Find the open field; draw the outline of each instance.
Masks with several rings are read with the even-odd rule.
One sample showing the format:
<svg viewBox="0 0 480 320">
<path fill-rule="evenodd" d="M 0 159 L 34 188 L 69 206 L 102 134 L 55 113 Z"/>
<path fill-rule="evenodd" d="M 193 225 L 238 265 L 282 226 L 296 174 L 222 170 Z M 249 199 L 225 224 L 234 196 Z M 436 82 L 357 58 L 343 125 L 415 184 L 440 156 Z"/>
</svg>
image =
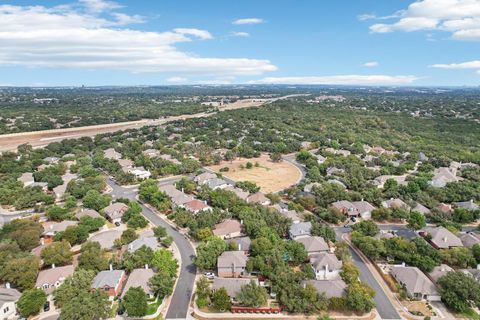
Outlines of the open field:
<svg viewBox="0 0 480 320">
<path fill-rule="evenodd" d="M 296 184 L 301 179 L 301 173 L 299 169 L 292 164 L 286 161 L 275 163 L 271 161 L 268 155 L 262 153 L 261 157 L 249 159 L 239 158 L 231 162 L 225 161 L 218 165 L 210 166 L 209 169 L 219 173 L 221 168 L 228 167 L 230 171 L 221 173 L 225 176 L 235 181 L 248 181 L 255 182 L 261 189 L 263 193 L 277 192 Z M 252 169 L 242 169 L 241 166 L 246 166 L 247 162 L 251 162 L 254 166 Z M 255 162 L 259 164 L 259 167 L 255 166 Z"/>
</svg>

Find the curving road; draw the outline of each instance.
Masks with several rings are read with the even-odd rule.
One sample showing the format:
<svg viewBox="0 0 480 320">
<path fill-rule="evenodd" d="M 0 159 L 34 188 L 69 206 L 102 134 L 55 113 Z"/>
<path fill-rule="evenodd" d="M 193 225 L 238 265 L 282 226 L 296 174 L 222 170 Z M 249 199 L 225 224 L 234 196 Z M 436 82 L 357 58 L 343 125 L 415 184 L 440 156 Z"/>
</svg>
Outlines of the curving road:
<svg viewBox="0 0 480 320">
<path fill-rule="evenodd" d="M 166 228 L 167 232 L 173 239 L 180 252 L 181 258 L 180 274 L 172 296 L 168 310 L 167 309 L 166 319 L 186 319 L 188 313 L 190 301 L 192 296 L 196 273 L 196 268 L 192 261 L 195 255 L 195 251 L 191 244 L 186 237 L 141 202 L 142 213 L 152 224 Z M 139 191 L 135 188 L 128 188 L 117 185 L 113 180 L 108 179 L 107 182 L 112 189 L 111 195 L 117 198 L 127 198 L 131 200 L 135 200 Z"/>
</svg>

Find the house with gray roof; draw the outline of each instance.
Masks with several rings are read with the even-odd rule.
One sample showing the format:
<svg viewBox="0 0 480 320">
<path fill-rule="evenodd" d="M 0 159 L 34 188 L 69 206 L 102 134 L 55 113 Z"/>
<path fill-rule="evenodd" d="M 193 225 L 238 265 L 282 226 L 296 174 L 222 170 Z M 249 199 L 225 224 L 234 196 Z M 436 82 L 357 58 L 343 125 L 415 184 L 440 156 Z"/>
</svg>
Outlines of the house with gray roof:
<svg viewBox="0 0 480 320">
<path fill-rule="evenodd" d="M 242 227 L 241 223 L 237 220 L 233 219 L 227 219 L 215 225 L 213 230 L 213 234 L 223 239 L 229 239 L 239 237 L 241 236 Z"/>
<path fill-rule="evenodd" d="M 429 272 L 429 277 L 436 283 L 438 280 L 439 279 L 444 276 L 449 272 L 451 272 L 455 270 L 449 266 L 445 264 L 441 264 L 440 266 L 435 266 L 431 272 Z"/>
<path fill-rule="evenodd" d="M 0 288 L 0 319 L 9 319 L 14 316 L 15 316 L 16 312 L 16 303 L 22 294 L 18 290 L 10 288 L 8 284 L 6 288 Z"/>
<path fill-rule="evenodd" d="M 130 208 L 125 204 L 120 202 L 117 202 L 110 205 L 105 208 L 104 209 L 105 216 L 113 223 L 120 223 L 124 213 Z"/>
<path fill-rule="evenodd" d="M 471 211 L 476 211 L 480 209 L 479 205 L 476 204 L 473 200 L 462 202 L 454 202 L 455 207 L 465 209 Z"/>
<path fill-rule="evenodd" d="M 217 271 L 219 277 L 227 278 L 232 277 L 230 278 L 244 277 L 249 275 L 246 269 L 248 258 L 243 251 L 224 251 L 217 259 Z"/>
<path fill-rule="evenodd" d="M 393 266 L 391 269 L 391 273 L 392 275 L 400 285 L 404 287 L 407 293 L 411 298 L 420 300 L 423 299 L 429 301 L 440 301 L 441 297 L 434 284 L 421 270 L 416 267 L 408 267 L 401 265 L 403 266 Z"/>
<path fill-rule="evenodd" d="M 127 280 L 123 289 L 121 297 L 123 298 L 128 290 L 131 288 L 139 287 L 143 289 L 143 291 L 150 297 L 148 298 L 153 298 L 155 294 L 149 284 L 150 279 L 154 276 L 154 271 L 146 266 L 146 268 L 140 268 L 132 270 Z"/>
<path fill-rule="evenodd" d="M 316 289 L 319 294 L 325 294 L 326 298 L 331 298 L 335 297 L 338 298 L 345 296 L 347 287 L 346 283 L 341 279 L 336 279 L 332 280 L 306 280 L 302 282 L 303 286 L 312 285 Z"/>
<path fill-rule="evenodd" d="M 127 277 L 124 270 L 112 270 L 112 266 L 110 270 L 101 271 L 97 274 L 93 280 L 91 288 L 100 290 L 106 293 L 111 297 L 117 296 L 121 293 L 122 287 Z"/>
<path fill-rule="evenodd" d="M 331 253 L 322 252 L 310 255 L 310 263 L 315 274 L 315 278 L 318 280 L 327 280 L 338 279 L 343 266 L 342 261 L 338 260 L 335 254 Z"/>
<path fill-rule="evenodd" d="M 415 207 L 411 210 L 414 211 L 421 213 L 425 215 L 425 214 L 429 214 L 431 211 L 431 210 L 419 203 L 417 203 Z"/>
<path fill-rule="evenodd" d="M 239 188 L 237 188 L 233 186 L 230 185 L 226 187 L 222 190 L 230 191 L 236 194 L 238 198 L 242 199 L 242 200 L 246 201 L 249 195 L 249 193 Z"/>
<path fill-rule="evenodd" d="M 76 226 L 78 223 L 78 221 L 74 221 L 64 220 L 65 221 L 57 222 L 47 222 L 43 232 L 42 236 L 46 238 L 50 238 L 54 237 L 57 233 L 62 232 L 64 232 L 68 227 L 72 226 Z"/>
<path fill-rule="evenodd" d="M 300 222 L 301 220 L 299 216 L 295 210 L 290 210 L 279 205 L 280 204 L 276 204 L 272 207 L 275 209 L 283 216 L 291 220 L 295 224 Z"/>
<path fill-rule="evenodd" d="M 265 196 L 262 192 L 257 192 L 247 197 L 247 202 L 250 203 L 258 204 L 266 206 L 270 205 L 271 203 L 270 199 Z"/>
<path fill-rule="evenodd" d="M 424 236 L 430 235 L 431 237 L 430 244 L 431 242 L 432 246 L 438 249 L 444 249 L 454 247 L 463 247 L 463 244 L 460 238 L 459 238 L 454 234 L 445 228 L 443 227 L 424 227 L 420 232 L 421 235 Z"/>
<path fill-rule="evenodd" d="M 82 218 L 86 216 L 93 218 L 102 218 L 102 216 L 95 210 L 94 209 L 82 208 L 80 211 L 75 214 L 75 217 L 80 220 Z"/>
<path fill-rule="evenodd" d="M 183 208 L 185 203 L 192 201 L 194 198 L 177 189 L 174 185 L 170 184 L 166 185 L 163 185 L 159 186 L 159 190 L 163 192 L 169 196 L 173 204 L 178 207 L 182 207 Z"/>
<path fill-rule="evenodd" d="M 30 186 L 35 182 L 34 180 L 33 173 L 29 172 L 26 172 L 22 174 L 17 180 L 22 183 L 24 187 L 26 187 Z"/>
<path fill-rule="evenodd" d="M 445 187 L 448 183 L 457 182 L 464 179 L 461 178 L 456 176 L 456 172 L 457 170 L 453 168 L 442 167 L 434 170 L 434 175 L 431 181 L 430 182 L 431 185 L 435 187 L 441 188 Z"/>
<path fill-rule="evenodd" d="M 356 210 L 363 219 L 370 219 L 371 217 L 371 212 L 376 208 L 367 201 L 364 201 L 363 199 L 360 201 L 353 201 L 352 204 L 356 209 Z"/>
<path fill-rule="evenodd" d="M 209 172 L 205 172 L 199 175 L 194 178 L 194 182 L 195 182 L 200 185 L 203 185 L 208 181 L 212 179 L 216 179 L 217 177 L 217 175 L 213 173 Z"/>
<path fill-rule="evenodd" d="M 251 243 L 251 239 L 248 237 L 239 237 L 233 239 L 225 240 L 227 244 L 235 243 L 233 244 L 235 244 L 238 251 L 241 251 L 246 252 L 250 251 Z"/>
<path fill-rule="evenodd" d="M 328 252 L 329 250 L 329 246 L 325 240 L 321 237 L 317 236 L 309 236 L 300 238 L 294 240 L 304 245 L 305 249 L 309 255 L 311 254 L 323 252 Z"/>
<path fill-rule="evenodd" d="M 110 148 L 105 150 L 104 151 L 104 158 L 110 159 L 113 160 L 118 160 L 122 158 L 122 155 L 120 153 L 116 152 L 114 148 Z"/>
<path fill-rule="evenodd" d="M 382 204 L 383 207 L 389 209 L 394 209 L 396 208 L 406 210 L 410 210 L 410 207 L 402 200 L 398 198 L 391 198 L 391 199 L 383 201 Z"/>
<path fill-rule="evenodd" d="M 312 222 L 301 222 L 300 223 L 296 223 L 291 225 L 289 229 L 289 235 L 290 239 L 294 240 L 298 239 L 302 237 L 307 237 L 311 235 Z"/>
<path fill-rule="evenodd" d="M 468 233 L 461 234 L 459 237 L 464 247 L 471 248 L 476 244 L 479 244 L 480 242 L 480 234 L 479 234 L 472 232 L 466 232 Z"/>
<path fill-rule="evenodd" d="M 154 251 L 159 250 L 160 246 L 156 237 L 152 236 L 150 237 L 141 237 L 133 241 L 127 245 L 128 251 L 132 253 L 136 251 L 142 247 L 145 246 L 153 250 Z"/>
<path fill-rule="evenodd" d="M 238 278 L 223 278 L 215 277 L 213 281 L 212 287 L 212 291 L 216 291 L 221 288 L 225 288 L 230 298 L 235 301 L 236 296 L 240 293 L 242 286 L 249 284 L 252 280 L 258 285 L 258 279 Z"/>
<path fill-rule="evenodd" d="M 213 190 L 226 188 L 226 187 L 230 185 L 225 180 L 217 178 L 213 178 L 215 179 L 210 179 L 203 184 L 206 185 L 211 189 L 213 189 Z"/>
<path fill-rule="evenodd" d="M 50 294 L 63 283 L 65 279 L 73 274 L 75 269 L 73 265 L 62 266 L 60 267 L 55 267 L 53 264 L 52 267 L 53 268 L 40 271 L 38 274 L 35 286 L 40 289 L 44 290 L 46 294 Z"/>
<path fill-rule="evenodd" d="M 480 282 L 480 264 L 479 266 L 478 264 L 476 269 L 466 269 L 460 270 L 467 275 L 471 276 L 472 277 L 478 282 Z"/>
</svg>

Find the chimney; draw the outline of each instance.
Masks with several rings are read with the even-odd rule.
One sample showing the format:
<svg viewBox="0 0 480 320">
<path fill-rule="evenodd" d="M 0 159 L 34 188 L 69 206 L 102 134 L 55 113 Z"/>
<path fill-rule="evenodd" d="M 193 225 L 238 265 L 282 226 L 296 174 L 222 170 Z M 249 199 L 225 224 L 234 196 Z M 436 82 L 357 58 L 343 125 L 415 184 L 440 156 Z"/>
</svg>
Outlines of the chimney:
<svg viewBox="0 0 480 320">
<path fill-rule="evenodd" d="M 9 281 L 8 283 L 7 281 L 5 285 L 6 289 L 10 289 L 11 287 Z"/>
<path fill-rule="evenodd" d="M 181 191 L 183 194 L 184 192 L 184 188 L 182 186 Z"/>
<path fill-rule="evenodd" d="M 54 263 L 52 265 L 52 269 L 54 269 L 56 267 Z"/>
<path fill-rule="evenodd" d="M 43 246 L 45 243 L 44 238 L 41 238 L 40 240 L 40 244 Z"/>
<path fill-rule="evenodd" d="M 145 269 L 149 269 L 149 265 L 147 264 L 145 264 Z"/>
<path fill-rule="evenodd" d="M 361 199 L 361 202 L 365 201 L 364 200 L 363 196 Z"/>
<path fill-rule="evenodd" d="M 477 270 L 480 270 L 480 264 L 477 264 Z"/>
<path fill-rule="evenodd" d="M 239 241 L 238 246 L 238 250 L 241 251 L 241 244 Z"/>
<path fill-rule="evenodd" d="M 445 236 L 442 240 L 445 242 L 447 242 L 447 237 Z"/>
<path fill-rule="evenodd" d="M 402 268 L 403 267 L 407 266 L 405 264 L 405 262 L 402 262 L 401 266 L 402 264 Z"/>
<path fill-rule="evenodd" d="M 109 266 L 109 270 L 112 271 L 113 271 L 113 266 L 111 263 Z"/>
<path fill-rule="evenodd" d="M 243 220 L 244 219 L 240 220 L 240 224 L 243 225 Z"/>
</svg>

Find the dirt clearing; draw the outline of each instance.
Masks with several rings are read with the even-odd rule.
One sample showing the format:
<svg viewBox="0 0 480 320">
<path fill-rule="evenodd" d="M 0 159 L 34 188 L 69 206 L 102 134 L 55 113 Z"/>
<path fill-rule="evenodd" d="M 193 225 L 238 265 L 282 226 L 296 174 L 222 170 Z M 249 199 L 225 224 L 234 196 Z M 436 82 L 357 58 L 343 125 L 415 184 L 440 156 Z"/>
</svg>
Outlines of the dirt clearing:
<svg viewBox="0 0 480 320">
<path fill-rule="evenodd" d="M 211 166 L 208 168 L 227 177 L 235 181 L 249 181 L 254 182 L 260 187 L 262 192 L 267 193 L 280 191 L 298 183 L 301 177 L 301 173 L 299 169 L 292 164 L 284 160 L 278 163 L 275 163 L 271 161 L 268 155 L 263 154 L 258 158 L 249 159 L 239 158 L 233 161 L 224 161 L 218 165 Z M 221 169 L 226 167 L 229 168 L 229 172 L 220 172 Z M 249 161 L 254 166 L 250 169 L 246 168 Z M 259 166 L 255 166 L 257 162 Z"/>
</svg>

